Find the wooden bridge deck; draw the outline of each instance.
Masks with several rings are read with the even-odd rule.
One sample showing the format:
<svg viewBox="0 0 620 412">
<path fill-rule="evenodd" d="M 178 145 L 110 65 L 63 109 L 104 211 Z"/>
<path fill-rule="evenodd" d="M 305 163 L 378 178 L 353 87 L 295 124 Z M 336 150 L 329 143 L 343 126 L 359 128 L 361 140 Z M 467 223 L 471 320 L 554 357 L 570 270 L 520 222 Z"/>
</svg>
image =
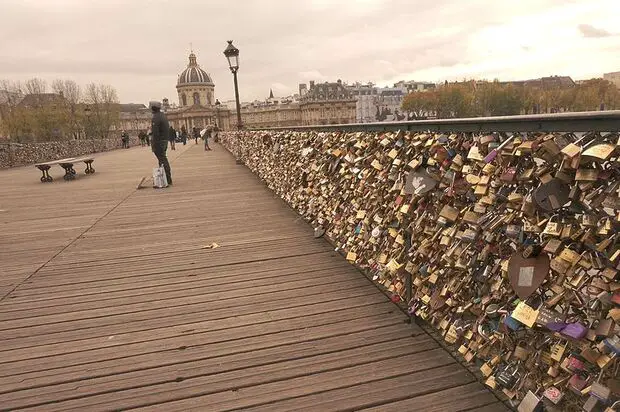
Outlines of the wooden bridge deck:
<svg viewBox="0 0 620 412">
<path fill-rule="evenodd" d="M 37 169 L 30 167 L 0 170 L 0 410 L 113 410 L 139 408 L 167 411 L 218 410 L 351 410 L 498 411 L 505 407 L 419 327 L 404 323 L 404 316 L 382 293 L 332 249 L 324 239 L 313 239 L 312 230 L 245 168 L 235 164 L 233 157 L 218 146 L 208 154 L 192 143 L 170 153 L 175 186 L 164 190 L 135 190 L 141 176 L 149 174 L 155 161 L 148 148 L 135 148 L 96 155 L 96 175 L 85 176 L 82 169 L 76 182 L 63 182 L 60 167 L 51 170 L 56 182 L 41 185 Z M 215 242 L 221 246 L 213 250 L 205 247 Z"/>
</svg>

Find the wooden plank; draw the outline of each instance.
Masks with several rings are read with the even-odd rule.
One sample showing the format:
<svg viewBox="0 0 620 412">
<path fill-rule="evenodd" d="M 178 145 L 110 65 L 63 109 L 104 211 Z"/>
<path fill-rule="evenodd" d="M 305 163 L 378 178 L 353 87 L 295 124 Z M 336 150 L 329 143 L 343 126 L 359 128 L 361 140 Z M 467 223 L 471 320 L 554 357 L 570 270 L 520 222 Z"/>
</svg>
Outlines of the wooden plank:
<svg viewBox="0 0 620 412">
<path fill-rule="evenodd" d="M 358 356 L 351 358 L 336 358 L 333 365 L 320 372 L 320 363 L 311 363 L 306 367 L 293 369 L 293 377 L 269 379 L 269 375 L 261 374 L 257 376 L 234 373 L 221 382 L 219 375 L 203 377 L 157 387 L 151 387 L 138 390 L 135 398 L 123 399 L 106 394 L 99 398 L 94 397 L 56 404 L 51 404 L 40 407 L 42 411 L 75 410 L 112 410 L 145 407 L 145 410 L 159 410 L 163 401 L 168 411 L 185 411 L 208 405 L 211 410 L 243 409 L 276 400 L 350 386 L 360 383 L 379 380 L 403 374 L 419 373 L 423 371 L 451 364 L 455 361 L 441 349 L 432 349 L 417 353 L 407 353 L 395 349 L 395 356 L 384 359 L 388 355 L 384 349 L 381 356 L 376 360 L 368 354 L 369 358 L 367 363 Z M 267 383 L 259 383 L 265 379 Z"/>
<path fill-rule="evenodd" d="M 199 319 L 208 313 L 211 319 L 224 319 L 236 315 L 235 309 L 241 307 L 247 307 L 243 314 L 267 312 L 275 309 L 297 307 L 333 301 L 343 300 L 340 292 L 331 290 L 331 286 L 321 286 L 316 288 L 308 288 L 298 292 L 294 300 L 288 291 L 267 295 L 263 295 L 241 299 L 232 298 L 224 301 L 215 301 L 189 305 L 181 305 L 174 308 L 163 307 L 134 312 L 120 313 L 114 316 L 107 316 L 95 318 L 89 318 L 51 324 L 32 325 L 27 327 L 2 331 L 5 339 L 30 336 L 34 333 L 38 335 L 96 328 L 112 325 L 120 326 L 134 322 L 143 322 L 155 319 L 165 324 L 167 318 L 174 318 L 182 324 L 189 314 L 194 319 Z M 372 290 L 367 287 L 350 291 L 350 296 L 373 296 Z M 362 304 L 370 303 L 375 300 L 363 299 Z M 376 295 L 374 296 L 381 301 L 385 301 L 385 297 Z"/>
<path fill-rule="evenodd" d="M 111 307 L 119 307 L 156 301 L 163 302 L 169 300 L 176 301 L 180 298 L 195 297 L 201 296 L 213 300 L 222 300 L 232 297 L 252 296 L 287 290 L 295 293 L 300 289 L 316 286 L 326 285 L 335 288 L 342 287 L 346 288 L 370 284 L 362 280 L 348 269 L 345 273 L 325 271 L 321 271 L 308 278 L 305 273 L 296 278 L 289 279 L 284 276 L 275 279 L 261 280 L 246 280 L 216 285 L 202 284 L 198 282 L 187 287 L 169 286 L 147 289 L 140 289 L 140 294 L 136 296 L 136 292 L 125 293 L 107 294 L 104 299 L 71 299 L 55 300 L 53 304 L 43 305 L 39 302 L 19 305 L 11 305 L 8 309 L 0 311 L 0 321 L 29 318 Z"/>
<path fill-rule="evenodd" d="M 8 336 L 13 336 L 11 329 L 16 328 L 18 334 L 22 335 L 18 330 L 36 327 L 38 331 L 56 332 L 103 325 L 120 324 L 130 321 L 134 321 L 152 319 L 173 314 L 199 314 L 205 312 L 214 312 L 220 317 L 230 317 L 232 310 L 240 305 L 253 305 L 248 307 L 251 313 L 266 312 L 280 307 L 303 306 L 316 303 L 328 302 L 334 300 L 342 300 L 342 294 L 330 285 L 323 285 L 314 287 L 309 287 L 298 292 L 303 297 L 292 300 L 293 295 L 287 291 L 274 292 L 270 294 L 237 298 L 233 297 L 222 300 L 213 300 L 208 297 L 198 297 L 191 302 L 180 301 L 176 304 L 170 303 L 170 308 L 166 306 L 165 302 L 152 302 L 116 308 L 108 308 L 57 315 L 44 316 L 3 322 L 4 334 Z M 361 283 L 350 289 L 349 294 L 351 303 L 362 303 L 366 301 L 365 296 L 377 296 L 370 286 Z M 52 319 L 58 320 L 54 323 L 47 323 Z M 386 299 L 380 295 L 380 299 Z"/>
<path fill-rule="evenodd" d="M 131 334 L 129 339 L 125 340 L 122 331 L 117 335 L 94 338 L 92 342 L 84 341 L 69 342 L 68 347 L 62 343 L 57 344 L 43 343 L 39 346 L 5 350 L 1 352 L 0 364 L 15 362 L 20 360 L 40 358 L 54 356 L 65 356 L 90 350 L 97 352 L 88 355 L 93 357 L 111 355 L 119 349 L 115 346 L 123 345 L 124 354 L 128 355 L 144 348 L 178 346 L 190 345 L 194 342 L 199 342 L 205 339 L 215 339 L 214 333 L 224 339 L 233 339 L 240 336 L 267 334 L 296 328 L 296 319 L 285 319 L 264 324 L 256 323 L 238 330 L 228 331 L 210 330 L 205 324 L 193 325 L 180 325 L 172 329 L 168 328 L 158 334 L 154 334 L 151 330 Z M 349 308 L 356 309 L 362 313 L 358 306 L 367 306 L 369 301 L 373 303 L 384 301 L 384 297 L 371 294 L 369 290 L 362 295 L 353 297 L 349 301 Z M 326 318 L 324 314 L 320 313 L 315 315 L 308 315 L 305 319 Z M 230 316 L 220 318 L 220 322 L 225 324 L 230 321 Z M 336 319 L 342 311 L 336 311 L 329 316 Z M 273 308 L 277 307 L 277 303 Z"/>
<path fill-rule="evenodd" d="M 379 403 L 388 407 L 390 403 L 444 389 L 450 385 L 464 385 L 472 382 L 473 378 L 468 372 L 456 365 L 451 365 L 426 371 L 398 376 L 385 379 L 303 396 L 290 398 L 244 409 L 250 411 L 318 411 L 341 410 L 353 411 L 375 406 Z M 419 404 L 412 408 L 400 410 L 427 410 L 425 405 Z"/>
<path fill-rule="evenodd" d="M 400 323 L 389 322 L 384 319 L 365 318 L 351 321 L 352 329 L 342 332 L 346 322 L 335 324 L 341 328 L 337 329 L 332 325 L 323 325 L 310 328 L 300 335 L 297 331 L 280 333 L 277 337 L 254 337 L 246 339 L 242 343 L 248 345 L 248 350 L 232 351 L 222 345 L 211 344 L 192 347 L 182 350 L 144 354 L 129 358 L 111 359 L 100 362 L 71 365 L 63 365 L 48 369 L 41 367 L 28 372 L 0 377 L 0 394 L 48 386 L 56 387 L 66 383 L 106 381 L 113 381 L 127 377 L 131 383 L 133 376 L 157 376 L 159 371 L 170 368 L 177 373 L 195 364 L 206 364 L 205 375 L 240 369 L 249 363 L 258 366 L 290 359 L 295 359 L 339 350 L 333 346 L 342 343 L 346 347 L 353 348 L 379 342 L 389 342 L 411 337 L 412 332 L 403 328 Z"/>
<path fill-rule="evenodd" d="M 291 335 L 297 338 L 313 331 L 307 328 L 300 330 L 295 320 L 284 320 L 265 325 L 254 325 L 243 328 L 237 328 L 232 334 L 225 331 L 204 332 L 196 335 L 190 328 L 185 335 L 136 343 L 119 347 L 110 346 L 86 351 L 82 351 L 79 346 L 72 347 L 70 352 L 42 357 L 26 353 L 18 359 L 7 355 L 1 364 L 2 376 L 18 373 L 23 373 L 38 370 L 92 363 L 103 363 L 110 361 L 116 362 L 120 360 L 139 357 L 156 353 L 160 356 L 171 351 L 201 350 L 204 346 L 212 345 L 213 350 L 220 350 L 227 354 L 246 350 L 253 345 L 278 344 L 280 336 L 286 339 Z M 342 333 L 347 331 L 366 330 L 366 325 L 392 325 L 403 321 L 392 313 L 375 315 L 358 315 L 357 319 L 348 311 L 339 311 L 327 316 L 315 316 L 308 319 L 310 326 L 326 326 L 324 332 L 329 334 Z M 330 330 L 350 324 L 352 328 L 344 331 Z M 358 322 L 367 322 L 362 329 L 355 329 Z"/>
<path fill-rule="evenodd" d="M 136 284 L 135 280 L 129 285 L 123 285 L 119 287 L 102 288 L 98 282 L 96 287 L 82 289 L 83 293 L 79 294 L 74 290 L 63 290 L 59 293 L 55 293 L 20 296 L 21 299 L 12 298 L 10 306 L 7 301 L 0 305 L 0 313 L 29 311 L 21 317 L 35 317 L 35 309 L 42 311 L 47 308 L 60 307 L 71 305 L 71 309 L 84 308 L 88 305 L 110 306 L 127 297 L 139 298 L 145 301 L 152 295 L 183 291 L 189 294 L 199 291 L 218 292 L 234 288 L 240 292 L 246 289 L 278 285 L 281 289 L 300 289 L 306 286 L 322 284 L 332 284 L 345 280 L 352 280 L 359 277 L 348 268 L 343 268 L 339 265 L 318 269 L 313 268 L 301 271 L 296 268 L 289 268 L 285 271 L 270 271 L 262 276 L 258 273 L 225 276 L 224 272 L 220 278 L 211 274 L 207 276 L 189 276 L 185 273 L 175 273 L 176 277 Z M 247 280 L 250 275 L 252 280 Z"/>
<path fill-rule="evenodd" d="M 265 261 L 248 263 L 239 265 L 208 269 L 194 266 L 190 269 L 173 268 L 168 270 L 143 273 L 138 270 L 129 276 L 106 280 L 92 279 L 86 279 L 82 282 L 50 282 L 42 286 L 40 280 L 34 285 L 26 284 L 10 296 L 10 300 L 0 303 L 0 308 L 11 307 L 15 303 L 40 301 L 61 299 L 84 296 L 88 300 L 90 295 L 104 294 L 122 291 L 127 291 L 162 285 L 168 285 L 210 281 L 214 284 L 220 284 L 228 279 L 233 283 L 246 280 L 249 275 L 255 280 L 275 278 L 305 273 L 309 276 L 315 276 L 315 272 L 326 269 L 332 269 L 336 270 L 349 269 L 348 264 L 339 260 L 328 259 L 326 254 L 318 254 L 307 257 L 300 256 L 283 258 L 272 262 Z"/>
<path fill-rule="evenodd" d="M 511 412 L 511 408 L 510 410 L 504 403 L 498 401 L 494 403 L 480 407 L 475 408 L 471 409 L 468 409 L 468 412 Z"/>
<path fill-rule="evenodd" d="M 148 374 L 142 371 L 126 376 L 116 376 L 112 379 L 104 378 L 98 382 L 88 381 L 76 387 L 75 383 L 59 385 L 0 395 L 0 402 L 7 408 L 42 405 L 50 403 L 74 401 L 57 405 L 62 409 L 79 406 L 83 406 L 89 409 L 101 402 L 106 404 L 107 409 L 124 409 L 141 402 L 165 402 L 172 397 L 179 397 L 186 393 L 194 393 L 194 387 L 208 387 L 212 393 L 228 391 L 234 388 L 246 387 L 295 378 L 300 376 L 364 364 L 436 349 L 437 345 L 428 335 L 414 339 L 403 339 L 399 342 L 390 341 L 347 348 L 340 345 L 340 350 L 300 358 L 298 354 L 288 353 L 288 359 L 277 355 L 266 364 L 256 365 L 256 358 L 244 362 L 242 368 L 209 373 L 213 361 L 208 362 L 204 361 L 170 370 L 166 375 L 164 368 L 150 370 Z M 111 391 L 115 393 L 113 402 L 109 403 Z M 135 387 L 138 381 L 140 387 Z"/>
<path fill-rule="evenodd" d="M 497 398 L 478 382 L 474 382 L 464 385 L 453 387 L 432 393 L 413 397 L 400 401 L 365 409 L 365 411 L 398 412 L 405 410 L 422 410 L 431 412 L 452 411 L 465 411 L 490 405 L 497 404 Z M 505 410 L 499 407 L 498 411 Z"/>
<path fill-rule="evenodd" d="M 145 342 L 153 338 L 158 339 L 177 336 L 185 336 L 190 329 L 194 334 L 204 330 L 210 331 L 232 329 L 240 326 L 262 324 L 277 320 L 294 319 L 322 314 L 327 315 L 337 311 L 354 308 L 358 309 L 358 314 L 383 312 L 383 309 L 376 306 L 386 303 L 384 298 L 376 295 L 371 295 L 349 303 L 339 300 L 287 307 L 283 308 L 279 307 L 269 311 L 250 312 L 232 317 L 219 313 L 215 316 L 189 316 L 182 319 L 154 319 L 153 322 L 144 321 L 131 324 L 114 325 L 110 327 L 92 328 L 64 333 L 54 333 L 47 335 L 39 335 L 34 339 L 14 339 L 3 341 L 0 355 L 8 356 L 6 352 L 11 351 L 10 356 L 16 356 L 16 351 L 21 350 L 31 355 L 40 354 L 40 347 L 45 347 L 45 353 L 49 353 L 57 348 L 62 348 L 67 345 L 79 346 L 80 350 L 120 345 L 127 341 L 134 341 Z M 385 312 L 393 311 L 392 307 L 385 305 Z"/>
</svg>

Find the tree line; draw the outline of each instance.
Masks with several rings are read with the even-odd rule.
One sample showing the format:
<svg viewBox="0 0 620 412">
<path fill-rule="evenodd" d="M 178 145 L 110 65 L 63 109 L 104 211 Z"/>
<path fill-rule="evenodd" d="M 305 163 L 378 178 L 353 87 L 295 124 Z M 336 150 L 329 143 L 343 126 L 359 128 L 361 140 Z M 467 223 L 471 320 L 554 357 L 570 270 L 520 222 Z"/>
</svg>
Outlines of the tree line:
<svg viewBox="0 0 620 412">
<path fill-rule="evenodd" d="M 16 142 L 93 138 L 107 138 L 119 123 L 120 106 L 116 90 L 111 85 L 91 83 L 83 87 L 72 80 L 54 80 L 50 86 L 42 79 L 34 78 L 24 82 L 5 80 L 0 80 L 0 137 L 7 137 Z"/>
<path fill-rule="evenodd" d="M 563 112 L 568 111 L 590 111 L 620 109 L 620 90 L 612 83 L 603 79 L 591 79 L 578 84 L 561 87 L 557 85 L 545 86 L 538 82 L 513 83 L 494 81 L 467 81 L 443 84 L 433 90 L 409 93 L 403 100 L 402 109 L 410 114 L 411 118 L 420 118 L 435 117 L 439 118 L 493 116 Z"/>
</svg>

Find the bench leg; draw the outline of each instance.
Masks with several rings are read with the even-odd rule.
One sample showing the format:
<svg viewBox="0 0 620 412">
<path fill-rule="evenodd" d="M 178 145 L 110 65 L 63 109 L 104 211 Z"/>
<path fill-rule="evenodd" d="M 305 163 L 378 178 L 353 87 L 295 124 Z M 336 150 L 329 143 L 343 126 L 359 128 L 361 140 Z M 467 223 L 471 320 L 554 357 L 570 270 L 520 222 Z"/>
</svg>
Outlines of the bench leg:
<svg viewBox="0 0 620 412">
<path fill-rule="evenodd" d="M 50 169 L 50 166 L 46 165 L 42 166 L 37 166 L 38 169 L 42 172 L 42 176 L 40 179 L 40 180 L 42 183 L 51 182 L 54 180 L 53 179 L 49 174 L 48 170 Z"/>
<path fill-rule="evenodd" d="M 95 173 L 95 169 L 92 166 L 92 160 L 88 161 L 85 161 L 86 167 L 85 172 L 86 174 L 90 174 Z"/>
<path fill-rule="evenodd" d="M 75 178 L 76 171 L 73 168 L 73 164 L 71 163 L 63 163 L 59 165 L 65 170 L 65 174 L 62 178 L 67 181 L 76 179 Z"/>
</svg>

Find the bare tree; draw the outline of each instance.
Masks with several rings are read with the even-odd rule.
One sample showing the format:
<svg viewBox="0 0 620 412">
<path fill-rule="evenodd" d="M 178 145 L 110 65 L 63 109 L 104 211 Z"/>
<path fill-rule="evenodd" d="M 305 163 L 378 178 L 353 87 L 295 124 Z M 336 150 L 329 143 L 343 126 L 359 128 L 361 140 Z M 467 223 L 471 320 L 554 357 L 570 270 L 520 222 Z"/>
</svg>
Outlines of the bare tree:
<svg viewBox="0 0 620 412">
<path fill-rule="evenodd" d="M 119 115 L 120 109 L 117 93 L 111 85 L 91 83 L 87 85 L 85 95 L 85 101 L 88 106 L 88 110 L 89 114 L 87 119 L 88 129 L 90 133 L 102 138 L 108 137 L 109 133 L 118 125 L 120 119 Z"/>
<path fill-rule="evenodd" d="M 82 96 L 82 92 L 81 88 L 75 81 L 71 80 L 64 80 L 56 79 L 52 84 L 52 90 L 57 94 L 61 95 L 69 102 L 77 105 L 80 101 Z"/>
<path fill-rule="evenodd" d="M 57 79 L 52 84 L 52 90 L 57 94 L 63 97 L 62 102 L 64 112 L 68 126 L 68 131 L 73 138 L 79 138 L 82 130 L 82 114 L 79 107 L 82 96 L 81 88 L 74 80 L 63 80 Z"/>
<path fill-rule="evenodd" d="M 18 109 L 18 105 L 24 96 L 22 84 L 18 81 L 0 80 L 0 133 L 4 134 L 11 139 L 19 139 L 20 131 L 22 124 L 22 116 Z"/>
<path fill-rule="evenodd" d="M 47 92 L 47 83 L 43 80 L 39 78 L 33 78 L 25 81 L 25 90 L 26 94 L 42 94 Z"/>
</svg>

